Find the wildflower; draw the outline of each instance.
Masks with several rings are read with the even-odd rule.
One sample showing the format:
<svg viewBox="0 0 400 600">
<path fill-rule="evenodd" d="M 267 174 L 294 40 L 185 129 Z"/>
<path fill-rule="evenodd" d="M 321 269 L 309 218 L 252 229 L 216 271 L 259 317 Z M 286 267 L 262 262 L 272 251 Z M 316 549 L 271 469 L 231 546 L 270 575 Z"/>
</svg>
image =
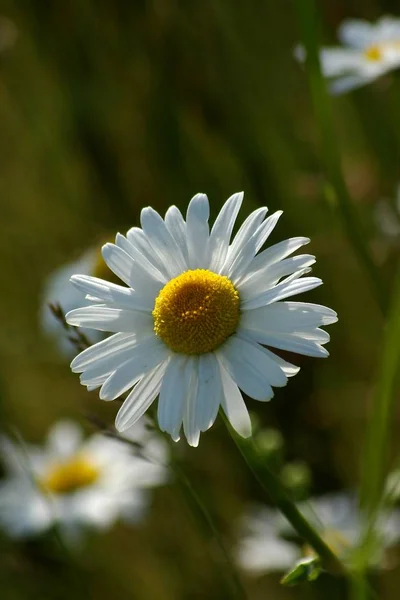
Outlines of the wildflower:
<svg viewBox="0 0 400 600">
<path fill-rule="evenodd" d="M 162 483 L 166 476 L 164 444 L 148 431 L 143 423 L 137 423 L 128 436 L 142 446 L 141 455 L 135 455 L 128 444 L 96 434 L 83 441 L 80 426 L 70 421 L 61 421 L 52 426 L 45 447 L 17 446 L 7 438 L 1 439 L 1 455 L 6 468 L 6 477 L 0 483 L 0 525 L 11 537 L 25 537 L 37 535 L 57 525 L 68 539 L 75 539 L 85 526 L 100 529 L 107 529 L 120 517 L 134 521 L 141 518 L 148 503 L 147 489 Z"/>
<path fill-rule="evenodd" d="M 149 407 L 159 394 L 158 420 L 161 430 L 169 432 L 175 441 L 179 440 L 181 425 L 190 445 L 198 446 L 200 433 L 212 426 L 221 405 L 233 427 L 243 436 L 251 435 L 249 414 L 239 389 L 256 400 L 266 401 L 273 397 L 272 386 L 281 387 L 300 370 L 263 346 L 268 346 L 317 357 L 329 355 L 323 347 L 330 336 L 319 327 L 337 321 L 336 312 L 321 305 L 280 301 L 318 286 L 323 282 L 315 277 L 303 277 L 315 261 L 315 256 L 305 255 L 286 258 L 310 240 L 303 237 L 291 238 L 258 253 L 274 228 L 281 214 L 281 210 L 266 218 L 267 208 L 259 208 L 247 218 L 231 242 L 231 234 L 244 196 L 240 192 L 227 200 L 209 233 L 209 203 L 205 194 L 198 194 L 190 202 L 185 221 L 175 205 L 168 209 L 164 220 L 151 207 L 141 210 L 141 228 L 133 227 L 125 237 L 117 233 L 115 244 L 106 244 L 102 250 L 107 265 L 128 287 L 118 286 L 86 275 L 74 275 L 70 281 L 95 304 L 68 312 L 67 323 L 117 333 L 80 353 L 71 364 L 72 371 L 81 373 L 81 383 L 90 390 L 100 387 L 100 399 L 112 400 L 131 389 L 116 418 L 116 428 L 121 431 L 133 424 Z"/>
<path fill-rule="evenodd" d="M 256 507 L 245 516 L 241 525 L 242 533 L 237 555 L 237 561 L 243 568 L 255 574 L 259 574 L 274 571 L 285 571 L 293 567 L 294 563 L 314 555 L 311 548 L 300 544 L 295 532 L 278 511 L 265 507 Z M 356 497 L 349 493 L 337 493 L 314 498 L 300 505 L 300 509 L 334 553 L 345 562 L 351 562 L 361 537 L 363 521 L 358 509 Z M 386 511 L 382 510 L 377 521 L 375 536 L 369 549 L 370 567 L 389 567 L 386 551 L 400 540 L 400 512 L 396 510 Z"/>
<path fill-rule="evenodd" d="M 322 73 L 328 78 L 330 91 L 334 94 L 341 94 L 362 86 L 395 69 L 400 66 L 400 19 L 388 16 L 380 18 L 375 24 L 362 20 L 350 19 L 343 22 L 338 31 L 338 37 L 344 47 L 330 47 L 322 48 L 320 55 Z M 304 60 L 304 49 L 298 48 L 296 52 L 297 56 L 300 60 Z"/>
</svg>

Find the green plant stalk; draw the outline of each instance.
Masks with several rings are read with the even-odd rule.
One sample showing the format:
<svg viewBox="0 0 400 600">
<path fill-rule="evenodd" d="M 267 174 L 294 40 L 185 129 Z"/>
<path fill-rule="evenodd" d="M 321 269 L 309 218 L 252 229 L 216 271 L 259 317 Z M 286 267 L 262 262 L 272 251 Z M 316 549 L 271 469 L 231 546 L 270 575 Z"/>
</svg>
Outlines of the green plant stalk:
<svg viewBox="0 0 400 600">
<path fill-rule="evenodd" d="M 388 451 L 389 429 L 394 407 L 394 396 L 398 372 L 400 364 L 400 273 L 397 273 L 388 316 L 386 323 L 381 358 L 380 370 L 367 431 L 362 475 L 361 494 L 361 504 L 371 521 L 378 512 L 384 490 L 384 484 L 387 470 L 386 466 Z"/>
<path fill-rule="evenodd" d="M 222 415 L 229 431 L 235 443 L 252 473 L 270 498 L 291 524 L 298 534 L 302 538 L 311 546 L 321 559 L 324 568 L 333 574 L 346 574 L 346 568 L 339 559 L 326 544 L 318 533 L 301 513 L 289 496 L 288 493 L 280 481 L 259 458 L 259 455 L 254 447 L 252 440 L 240 438 L 233 430 L 225 416 Z"/>
<path fill-rule="evenodd" d="M 388 294 L 386 287 L 381 280 L 380 274 L 370 254 L 368 246 L 365 242 L 366 238 L 360 226 L 358 217 L 352 203 L 342 172 L 339 150 L 334 129 L 330 99 L 327 93 L 325 81 L 321 71 L 319 56 L 318 31 L 318 14 L 316 8 L 315 0 L 293 0 L 296 10 L 306 53 L 306 66 L 315 116 L 319 129 L 327 179 L 333 191 L 335 200 L 339 209 L 345 231 L 351 245 L 370 282 L 377 301 L 383 313 L 386 311 Z"/>
<path fill-rule="evenodd" d="M 176 476 L 178 482 L 181 486 L 186 503 L 192 512 L 203 534 L 207 531 L 218 547 L 222 561 L 226 569 L 226 574 L 218 572 L 228 595 L 238 600 L 246 600 L 246 594 L 230 556 L 209 512 L 206 506 L 201 499 L 175 456 L 175 444 L 167 433 L 163 437 L 170 448 L 171 454 L 169 465 Z M 150 460 L 147 456 L 143 454 L 139 445 L 135 442 L 121 435 L 112 427 L 108 426 L 100 420 L 96 418 L 90 417 L 89 419 L 92 424 L 101 430 L 104 434 L 132 447 L 135 453 L 144 458 Z"/>
</svg>

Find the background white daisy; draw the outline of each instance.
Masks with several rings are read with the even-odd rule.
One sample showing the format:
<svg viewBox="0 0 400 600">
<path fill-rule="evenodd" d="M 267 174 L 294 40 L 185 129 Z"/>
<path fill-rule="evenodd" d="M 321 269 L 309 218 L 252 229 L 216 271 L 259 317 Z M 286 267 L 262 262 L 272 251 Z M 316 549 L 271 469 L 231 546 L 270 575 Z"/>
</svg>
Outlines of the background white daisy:
<svg viewBox="0 0 400 600">
<path fill-rule="evenodd" d="M 240 541 L 237 551 L 236 558 L 241 567 L 255 574 L 259 574 L 274 571 L 285 571 L 293 567 L 294 563 L 311 553 L 311 549 L 306 547 L 286 520 L 278 511 L 267 507 L 254 506 L 243 518 L 240 525 Z M 349 493 L 341 492 L 313 498 L 299 505 L 300 510 L 319 532 L 324 540 L 336 554 L 349 562 L 362 533 L 362 525 L 356 497 Z M 375 550 L 371 557 L 371 566 L 375 568 L 386 568 L 392 566 L 386 559 L 385 551 L 400 541 L 400 511 L 396 509 L 382 511 L 377 522 Z"/>
<path fill-rule="evenodd" d="M 168 209 L 164 220 L 150 207 L 141 211 L 141 229 L 134 227 L 124 236 L 117 234 L 115 243 L 102 246 L 103 257 L 108 266 L 128 287 L 119 286 L 85 275 L 74 275 L 70 281 L 95 304 L 70 311 L 66 317 L 68 324 L 116 333 L 107 339 L 85 350 L 74 359 L 71 365 L 72 371 L 81 373 L 80 382 L 91 390 L 100 387 L 100 399 L 112 400 L 131 389 L 116 418 L 116 428 L 122 431 L 134 423 L 149 407 L 159 394 L 158 419 L 160 428 L 179 440 L 181 426 L 190 445 L 197 446 L 201 432 L 211 427 L 221 406 L 235 429 L 243 436 L 250 436 L 250 419 L 240 391 L 259 401 L 266 401 L 274 397 L 273 387 L 282 387 L 299 369 L 271 351 L 266 346 L 316 357 L 326 357 L 328 353 L 323 346 L 329 341 L 329 335 L 319 327 L 337 321 L 336 312 L 323 306 L 283 300 L 323 284 L 319 278 L 305 276 L 316 259 L 311 255 L 289 256 L 310 240 L 304 237 L 292 238 L 271 246 L 260 252 L 282 214 L 280 210 L 267 217 L 267 207 L 260 208 L 251 213 L 231 241 L 233 228 L 243 199 L 243 192 L 228 198 L 210 231 L 208 224 L 210 209 L 206 194 L 197 194 L 187 207 L 186 222 L 176 206 Z"/>
<path fill-rule="evenodd" d="M 97 433 L 83 440 L 83 430 L 73 421 L 59 421 L 50 429 L 46 444 L 42 447 L 27 445 L 18 445 L 7 438 L 2 439 L 1 456 L 6 468 L 6 475 L 0 484 L 0 525 L 11 537 L 26 537 L 40 534 L 56 524 L 66 538 L 74 540 L 87 527 L 98 529 L 107 529 L 120 518 L 134 522 L 141 519 L 150 501 L 148 489 L 165 482 L 167 474 L 167 452 L 163 441 L 153 435 L 144 421 L 138 422 L 125 436 L 141 445 L 141 450 L 135 453 L 130 445 Z"/>
<path fill-rule="evenodd" d="M 367 84 L 388 72 L 400 66 L 400 19 L 389 16 L 383 16 L 375 24 L 361 19 L 349 19 L 343 22 L 338 31 L 338 37 L 343 47 L 326 47 L 321 49 L 320 56 L 322 72 L 329 80 L 329 89 L 334 94 L 341 94 Z M 300 46 L 296 51 L 296 55 L 300 60 L 304 60 L 304 50 Z"/>
</svg>

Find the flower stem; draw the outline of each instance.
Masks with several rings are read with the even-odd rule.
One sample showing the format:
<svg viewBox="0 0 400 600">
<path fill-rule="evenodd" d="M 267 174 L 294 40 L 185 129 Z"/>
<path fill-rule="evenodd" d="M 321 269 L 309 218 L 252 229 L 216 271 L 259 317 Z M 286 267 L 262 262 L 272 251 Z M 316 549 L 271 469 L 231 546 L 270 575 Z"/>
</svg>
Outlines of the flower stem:
<svg viewBox="0 0 400 600">
<path fill-rule="evenodd" d="M 224 420 L 233 439 L 249 468 L 261 486 L 301 537 L 311 546 L 320 557 L 325 569 L 333 574 L 346 574 L 346 568 L 339 559 L 326 544 L 318 533 L 301 513 L 289 496 L 288 493 L 280 481 L 269 469 L 265 462 L 260 459 L 259 455 L 255 449 L 252 440 L 240 438 L 232 429 L 224 414 L 223 416 Z"/>
<path fill-rule="evenodd" d="M 369 420 L 369 426 L 367 431 L 361 490 L 361 505 L 369 517 L 368 527 L 370 528 L 372 520 L 376 517 L 382 498 L 387 467 L 389 429 L 394 407 L 394 395 L 400 362 L 400 271 L 396 277 L 388 317 L 386 322 L 379 375 L 371 414 Z"/>
<path fill-rule="evenodd" d="M 388 294 L 386 287 L 381 280 L 381 276 L 370 254 L 368 246 L 365 242 L 366 236 L 362 230 L 358 217 L 355 211 L 343 176 L 339 150 L 336 138 L 330 100 L 326 90 L 325 80 L 321 72 L 319 56 L 318 31 L 318 14 L 314 0 L 293 0 L 296 10 L 306 53 L 306 65 L 316 120 L 320 131 L 321 142 L 327 179 L 330 185 L 326 190 L 327 197 L 333 198 L 338 207 L 346 234 L 351 245 L 370 282 L 377 301 L 383 313 L 386 311 Z"/>
</svg>

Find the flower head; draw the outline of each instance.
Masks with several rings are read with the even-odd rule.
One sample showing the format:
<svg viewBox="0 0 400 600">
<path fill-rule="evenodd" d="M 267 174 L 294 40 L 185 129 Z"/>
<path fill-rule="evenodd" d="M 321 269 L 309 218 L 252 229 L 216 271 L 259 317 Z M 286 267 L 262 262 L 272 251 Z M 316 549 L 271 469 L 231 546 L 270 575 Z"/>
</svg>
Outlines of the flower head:
<svg viewBox="0 0 400 600">
<path fill-rule="evenodd" d="M 239 389 L 256 400 L 267 401 L 274 395 L 272 387 L 281 387 L 300 369 L 268 350 L 266 346 L 318 357 L 329 355 L 322 345 L 329 341 L 329 335 L 319 327 L 337 321 L 336 312 L 321 305 L 281 301 L 296 294 L 316 287 L 323 282 L 315 277 L 303 277 L 315 261 L 314 255 L 288 256 L 310 240 L 303 237 L 291 238 L 259 252 L 277 223 L 281 210 L 266 218 L 267 208 L 261 208 L 250 214 L 231 241 L 232 231 L 244 196 L 240 192 L 227 200 L 209 232 L 209 202 L 204 194 L 197 194 L 189 204 L 185 221 L 175 205 L 168 209 L 164 220 L 151 208 L 142 209 L 141 228 L 134 227 L 124 236 L 117 234 L 115 244 L 105 244 L 102 255 L 108 266 L 128 287 L 119 286 L 86 275 L 75 275 L 70 280 L 94 305 L 70 311 L 66 317 L 69 324 L 116 333 L 82 352 L 71 362 L 72 371 L 81 373 L 81 383 L 90 390 L 100 387 L 100 398 L 111 401 L 131 389 L 116 418 L 116 428 L 121 431 L 133 424 L 159 395 L 158 420 L 160 428 L 178 441 L 182 425 L 189 444 L 196 446 L 201 432 L 212 426 L 221 405 L 235 430 L 247 437 L 251 432 L 248 412 Z"/>
<path fill-rule="evenodd" d="M 343 22 L 338 31 L 338 36 L 343 45 L 342 47 L 327 47 L 322 49 L 320 56 L 322 72 L 330 80 L 330 89 L 333 94 L 340 94 L 362 86 L 376 79 L 382 75 L 400 66 L 400 18 L 385 16 L 380 19 L 374 24 L 361 20 L 350 19 Z M 304 59 L 304 52 L 301 48 L 297 58 Z"/>
<path fill-rule="evenodd" d="M 125 443 L 96 434 L 83 441 L 81 428 L 71 421 L 60 421 L 51 428 L 46 445 L 42 447 L 26 446 L 23 451 L 7 438 L 2 438 L 1 451 L 7 472 L 6 478 L 0 484 L 0 525 L 13 537 L 24 537 L 38 534 L 57 524 L 66 536 L 73 537 L 85 526 L 101 529 L 110 527 L 120 516 L 130 520 L 140 519 L 147 504 L 147 488 L 163 483 L 166 476 L 165 460 L 167 448 L 140 422 L 128 433 L 129 437 L 143 447 L 140 455 L 135 455 L 130 446 Z"/>
<path fill-rule="evenodd" d="M 271 571 L 285 571 L 293 567 L 294 563 L 313 554 L 310 547 L 302 545 L 295 531 L 278 511 L 265 507 L 257 507 L 250 511 L 241 524 L 242 532 L 236 560 L 245 569 L 256 574 Z M 351 560 L 362 533 L 362 517 L 359 512 L 356 497 L 348 493 L 336 493 L 310 499 L 307 503 L 300 504 L 300 509 L 334 553 L 346 562 Z M 382 510 L 377 521 L 374 543 L 374 547 L 370 549 L 370 566 L 383 568 L 389 565 L 385 560 L 385 551 L 400 540 L 400 512 L 396 510 L 384 511 Z"/>
</svg>

